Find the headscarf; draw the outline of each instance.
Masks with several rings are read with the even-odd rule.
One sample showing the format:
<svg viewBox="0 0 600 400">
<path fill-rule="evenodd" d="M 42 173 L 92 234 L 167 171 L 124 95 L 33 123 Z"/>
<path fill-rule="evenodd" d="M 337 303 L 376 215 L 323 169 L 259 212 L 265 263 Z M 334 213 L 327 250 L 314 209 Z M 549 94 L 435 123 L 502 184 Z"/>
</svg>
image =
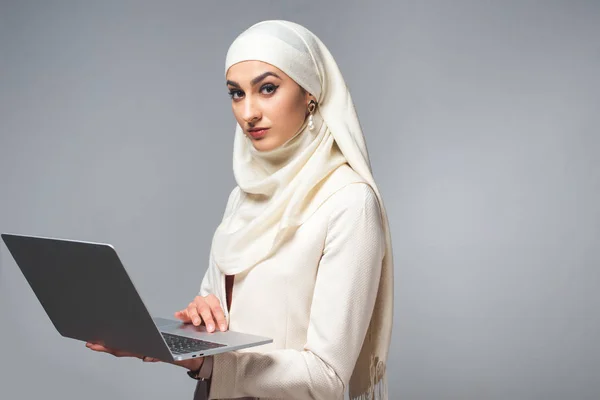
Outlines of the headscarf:
<svg viewBox="0 0 600 400">
<path fill-rule="evenodd" d="M 306 121 L 297 133 L 285 143 L 273 150 L 259 151 L 255 149 L 238 123 L 235 133 L 233 157 L 234 176 L 241 193 L 240 205 L 217 229 L 213 238 L 211 254 L 222 275 L 234 275 L 250 269 L 273 254 L 315 210 L 314 191 L 331 173 L 346 163 L 374 190 L 379 202 L 386 241 L 386 247 L 375 305 L 366 337 L 350 381 L 350 398 L 387 398 L 385 371 L 391 335 L 393 312 L 393 269 L 391 239 L 386 211 L 379 191 L 373 177 L 365 141 L 352 99 L 341 73 L 332 55 L 318 37 L 301 25 L 289 21 L 271 20 L 257 23 L 238 36 L 227 51 L 225 74 L 233 64 L 249 60 L 263 61 L 280 69 L 317 99 L 318 107 L 314 116 L 315 130 L 308 129 Z"/>
</svg>

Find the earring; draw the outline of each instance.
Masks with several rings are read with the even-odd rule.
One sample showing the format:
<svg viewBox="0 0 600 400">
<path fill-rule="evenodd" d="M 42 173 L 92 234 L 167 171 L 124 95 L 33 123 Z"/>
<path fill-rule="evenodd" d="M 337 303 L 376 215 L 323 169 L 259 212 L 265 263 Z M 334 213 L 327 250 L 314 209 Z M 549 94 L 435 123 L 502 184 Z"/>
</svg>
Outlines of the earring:
<svg viewBox="0 0 600 400">
<path fill-rule="evenodd" d="M 313 115 L 316 109 L 317 105 L 315 101 L 313 100 L 311 100 L 308 105 L 309 116 L 308 125 L 309 130 L 312 131 L 315 129 L 314 124 Z"/>
</svg>

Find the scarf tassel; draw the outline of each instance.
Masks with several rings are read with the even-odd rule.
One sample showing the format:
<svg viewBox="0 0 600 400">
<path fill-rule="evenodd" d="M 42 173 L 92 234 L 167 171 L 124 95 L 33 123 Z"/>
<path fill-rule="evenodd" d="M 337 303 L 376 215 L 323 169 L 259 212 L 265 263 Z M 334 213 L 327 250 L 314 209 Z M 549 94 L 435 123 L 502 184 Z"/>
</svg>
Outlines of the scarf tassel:
<svg viewBox="0 0 600 400">
<path fill-rule="evenodd" d="M 360 395 L 351 397 L 351 400 L 388 400 L 388 391 L 386 367 L 382 360 L 379 360 L 378 357 L 371 355 L 369 369 L 369 376 L 370 384 L 366 391 Z"/>
<path fill-rule="evenodd" d="M 351 400 L 388 400 L 388 391 L 386 375 L 384 375 L 376 384 L 371 386 L 366 392 L 358 396 L 352 397 Z"/>
</svg>

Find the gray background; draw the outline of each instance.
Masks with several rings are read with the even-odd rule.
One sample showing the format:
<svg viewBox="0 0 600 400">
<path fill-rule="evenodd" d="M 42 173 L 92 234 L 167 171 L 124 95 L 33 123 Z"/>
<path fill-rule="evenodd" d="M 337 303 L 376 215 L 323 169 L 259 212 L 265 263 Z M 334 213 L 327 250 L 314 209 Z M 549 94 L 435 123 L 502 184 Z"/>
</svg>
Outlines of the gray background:
<svg viewBox="0 0 600 400">
<path fill-rule="evenodd" d="M 328 45 L 350 86 L 370 149 L 374 172 L 389 211 L 396 259 L 395 327 L 389 363 L 390 390 L 392 399 L 600 399 L 600 319 L 597 308 L 600 303 L 600 148 L 600 1 L 419 1 L 384 2 L 314 2 L 3 1 L 0 10 L 0 230 L 114 243 L 153 314 L 170 315 L 195 296 L 207 264 L 209 243 L 233 184 L 231 163 L 234 123 L 222 73 L 227 46 L 243 29 L 262 19 L 284 18 L 306 25 Z M 3 244 L 0 257 L 0 397 L 6 399 L 63 398 L 69 399 L 190 398 L 194 385 L 181 368 L 92 353 L 79 342 L 62 339 L 56 332 Z"/>
</svg>

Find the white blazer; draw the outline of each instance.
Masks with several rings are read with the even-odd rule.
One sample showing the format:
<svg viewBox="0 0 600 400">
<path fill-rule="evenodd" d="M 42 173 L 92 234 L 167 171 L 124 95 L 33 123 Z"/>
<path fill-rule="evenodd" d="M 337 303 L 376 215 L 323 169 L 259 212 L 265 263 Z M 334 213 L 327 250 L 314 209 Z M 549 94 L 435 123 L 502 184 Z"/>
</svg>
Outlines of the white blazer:
<svg viewBox="0 0 600 400">
<path fill-rule="evenodd" d="M 377 293 L 385 247 L 385 239 L 378 201 L 374 191 L 352 170 L 346 166 L 338 169 L 328 181 L 333 185 L 327 193 L 327 198 L 316 211 L 297 231 L 292 240 L 284 244 L 275 255 L 245 272 L 236 275 L 233 288 L 231 310 L 225 310 L 230 329 L 273 338 L 273 343 L 214 356 L 209 399 L 253 398 L 268 399 L 342 399 L 355 365 L 369 324 Z M 200 295 L 225 293 L 224 279 L 209 268 L 202 281 Z M 239 199 L 239 187 L 230 194 L 224 218 L 232 210 Z"/>
</svg>

